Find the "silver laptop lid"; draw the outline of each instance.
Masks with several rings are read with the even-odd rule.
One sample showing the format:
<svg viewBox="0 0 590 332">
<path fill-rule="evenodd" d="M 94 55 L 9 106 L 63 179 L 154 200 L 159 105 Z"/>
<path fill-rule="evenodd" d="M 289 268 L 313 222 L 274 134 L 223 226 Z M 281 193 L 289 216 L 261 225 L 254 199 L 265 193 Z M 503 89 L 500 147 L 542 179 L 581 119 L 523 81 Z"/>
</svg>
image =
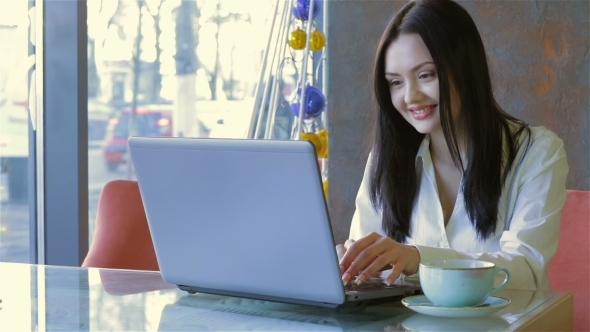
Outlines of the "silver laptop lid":
<svg viewBox="0 0 590 332">
<path fill-rule="evenodd" d="M 130 151 L 163 279 L 170 283 L 195 287 L 216 293 L 267 299 L 274 298 L 288 302 L 313 302 L 338 304 L 344 302 L 344 293 L 328 215 L 315 153 L 313 146 L 307 141 L 169 138 L 146 138 L 134 137 L 129 140 Z"/>
</svg>

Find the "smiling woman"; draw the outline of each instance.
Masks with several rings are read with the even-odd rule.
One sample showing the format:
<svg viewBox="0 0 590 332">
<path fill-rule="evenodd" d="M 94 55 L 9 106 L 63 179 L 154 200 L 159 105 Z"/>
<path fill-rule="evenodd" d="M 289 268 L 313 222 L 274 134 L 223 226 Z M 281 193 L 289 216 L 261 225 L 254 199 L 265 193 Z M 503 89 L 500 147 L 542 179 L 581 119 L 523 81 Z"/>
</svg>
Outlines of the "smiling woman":
<svg viewBox="0 0 590 332">
<path fill-rule="evenodd" d="M 374 92 L 378 105 L 375 117 L 372 148 L 356 201 L 356 206 L 346 247 L 338 245 L 344 284 L 352 280 L 361 283 L 380 270 L 392 268 L 384 274 L 385 283 L 391 283 L 401 274 L 409 275 L 417 272 L 419 264 L 442 259 L 473 259 L 489 261 L 507 268 L 512 276 L 509 288 L 532 289 L 549 289 L 546 273 L 547 263 L 555 253 L 558 239 L 560 215 L 566 196 L 565 185 L 568 167 L 562 141 L 553 133 L 542 127 L 530 127 L 522 121 L 511 116 L 500 107 L 494 97 L 484 46 L 474 21 L 460 5 L 450 0 L 416 0 L 408 3 L 393 17 L 384 32 L 378 48 L 374 72 Z"/>
</svg>

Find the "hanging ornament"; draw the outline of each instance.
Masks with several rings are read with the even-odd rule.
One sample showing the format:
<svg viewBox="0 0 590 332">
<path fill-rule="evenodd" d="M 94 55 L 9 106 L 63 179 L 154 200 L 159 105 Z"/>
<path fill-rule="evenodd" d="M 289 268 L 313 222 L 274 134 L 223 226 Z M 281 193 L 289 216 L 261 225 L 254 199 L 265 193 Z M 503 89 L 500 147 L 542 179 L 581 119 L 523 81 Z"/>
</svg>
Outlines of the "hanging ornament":
<svg viewBox="0 0 590 332">
<path fill-rule="evenodd" d="M 291 35 L 288 42 L 291 48 L 292 48 L 296 50 L 301 50 L 305 48 L 306 42 L 307 37 L 306 32 L 299 28 L 297 28 L 297 29 L 291 32 Z"/>
<path fill-rule="evenodd" d="M 322 129 L 318 130 L 317 135 L 319 138 L 322 144 L 322 150 L 318 153 L 318 157 L 323 158 L 327 158 L 328 156 L 328 131 L 325 129 Z"/>
<path fill-rule="evenodd" d="M 313 51 L 318 51 L 322 49 L 326 44 L 326 40 L 325 35 L 321 32 L 317 30 L 315 30 L 311 33 L 310 42 L 310 50 Z"/>
<path fill-rule="evenodd" d="M 298 117 L 299 115 L 300 106 L 299 102 L 294 102 L 290 104 L 291 111 L 294 116 Z M 309 119 L 309 115 L 308 114 L 304 112 L 304 119 Z"/>
<path fill-rule="evenodd" d="M 321 91 L 317 88 L 308 84 L 305 88 L 305 99 L 306 101 L 304 105 L 304 119 L 311 117 L 315 117 L 319 115 L 324 110 L 326 103 L 325 97 Z M 291 110 L 295 116 L 299 116 L 299 112 L 300 106 L 299 101 L 301 98 L 301 88 L 298 88 L 297 93 L 297 100 L 291 104 Z"/>
<path fill-rule="evenodd" d="M 309 18 L 309 9 L 311 1 L 309 0 L 297 0 L 295 4 L 292 9 L 292 14 L 298 19 L 306 22 Z M 312 18 L 315 19 L 318 14 L 320 9 L 320 5 L 319 0 L 312 0 L 314 1 L 313 5 L 313 9 Z"/>
<path fill-rule="evenodd" d="M 324 154 L 327 147 L 324 146 L 321 139 L 320 138 L 316 133 L 310 132 L 302 132 L 301 135 L 300 139 L 303 140 L 307 140 L 311 142 L 314 146 L 317 154 L 319 158 L 320 156 Z"/>
</svg>

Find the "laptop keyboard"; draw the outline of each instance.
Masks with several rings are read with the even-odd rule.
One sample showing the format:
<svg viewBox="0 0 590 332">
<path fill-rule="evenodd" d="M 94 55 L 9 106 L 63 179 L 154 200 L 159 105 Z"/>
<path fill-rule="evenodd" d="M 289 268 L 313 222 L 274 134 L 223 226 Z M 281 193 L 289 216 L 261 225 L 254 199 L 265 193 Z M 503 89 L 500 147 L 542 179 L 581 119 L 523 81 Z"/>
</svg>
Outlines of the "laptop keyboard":
<svg viewBox="0 0 590 332">
<path fill-rule="evenodd" d="M 378 290 L 391 289 L 396 288 L 401 286 L 393 284 L 389 286 L 381 282 L 366 282 L 359 285 L 353 282 L 351 282 L 344 286 L 345 291 L 348 292 L 352 291 L 357 292 L 361 292 Z"/>
</svg>

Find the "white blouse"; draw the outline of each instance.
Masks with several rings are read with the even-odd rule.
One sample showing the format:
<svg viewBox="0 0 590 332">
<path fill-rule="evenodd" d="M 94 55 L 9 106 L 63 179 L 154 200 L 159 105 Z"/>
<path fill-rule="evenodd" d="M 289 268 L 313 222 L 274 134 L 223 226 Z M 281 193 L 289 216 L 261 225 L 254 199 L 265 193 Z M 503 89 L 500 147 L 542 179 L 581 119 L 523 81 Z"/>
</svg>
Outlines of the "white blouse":
<svg viewBox="0 0 590 332">
<path fill-rule="evenodd" d="M 527 151 L 522 143 L 514 163 L 505 183 L 499 203 L 497 230 L 491 237 L 484 241 L 478 240 L 476 232 L 467 215 L 462 190 L 458 193 L 452 214 L 446 227 L 444 225 L 443 213 L 437 190 L 434 168 L 429 150 L 430 139 L 427 134 L 420 147 L 416 159 L 417 168 L 421 175 L 418 193 L 413 210 L 409 236 L 407 244 L 414 245 L 418 248 L 422 262 L 444 259 L 475 259 L 489 261 L 507 268 L 511 275 L 511 280 L 507 288 L 528 290 L 541 289 L 546 290 L 550 288 L 546 272 L 547 264 L 556 252 L 559 236 L 561 211 L 566 199 L 566 177 L 569 170 L 562 141 L 553 133 L 543 127 L 531 127 L 531 144 Z M 381 224 L 381 214 L 372 208 L 369 193 L 370 155 L 356 200 L 356 209 L 351 223 L 350 238 L 356 240 L 372 232 L 384 235 Z"/>
</svg>

